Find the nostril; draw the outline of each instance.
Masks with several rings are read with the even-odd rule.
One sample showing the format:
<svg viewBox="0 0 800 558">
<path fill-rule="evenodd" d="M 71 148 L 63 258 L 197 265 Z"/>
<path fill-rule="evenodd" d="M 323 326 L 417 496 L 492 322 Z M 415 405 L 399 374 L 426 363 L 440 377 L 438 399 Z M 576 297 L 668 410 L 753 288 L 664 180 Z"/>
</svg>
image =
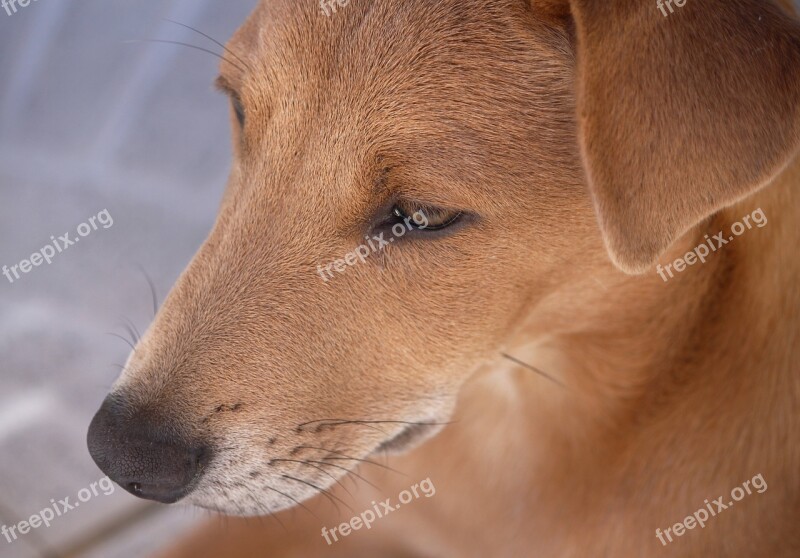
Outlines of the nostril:
<svg viewBox="0 0 800 558">
<path fill-rule="evenodd" d="M 168 504 L 176 502 L 191 492 L 202 475 L 205 464 L 210 453 L 205 447 L 188 451 L 170 446 L 165 448 L 151 443 L 146 449 L 149 455 L 142 463 L 132 467 L 129 458 L 126 462 L 125 468 L 114 475 L 108 475 L 127 491 L 135 496 Z M 141 456 L 143 448 L 139 447 L 136 451 Z M 155 462 L 156 466 L 147 466 Z"/>
<path fill-rule="evenodd" d="M 135 496 L 164 503 L 173 503 L 184 497 L 193 490 L 211 457 L 211 449 L 202 444 L 192 443 L 190 436 L 183 435 L 166 426 L 164 421 L 142 412 L 121 412 L 123 407 L 107 398 L 90 425 L 87 440 L 91 456 L 103 472 L 124 489 Z"/>
<path fill-rule="evenodd" d="M 192 451 L 193 460 L 191 464 L 198 468 L 202 466 L 203 462 L 206 452 L 205 448 L 200 448 Z"/>
</svg>

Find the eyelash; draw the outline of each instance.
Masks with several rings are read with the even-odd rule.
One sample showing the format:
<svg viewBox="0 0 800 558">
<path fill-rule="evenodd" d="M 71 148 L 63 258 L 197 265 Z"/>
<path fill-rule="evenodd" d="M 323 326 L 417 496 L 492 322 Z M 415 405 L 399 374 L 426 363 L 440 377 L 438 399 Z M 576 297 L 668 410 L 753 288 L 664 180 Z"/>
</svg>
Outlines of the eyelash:
<svg viewBox="0 0 800 558">
<path fill-rule="evenodd" d="M 454 211 L 422 205 L 411 202 L 399 202 L 392 206 L 391 214 L 386 223 L 390 225 L 394 225 L 400 223 L 404 224 L 408 223 L 413 229 L 427 233 L 442 231 L 458 223 L 465 214 L 461 211 Z M 443 219 L 437 224 L 431 224 L 431 221 L 435 221 L 437 217 L 447 217 Z M 403 205 L 410 206 L 417 211 L 408 211 L 403 209 Z M 425 224 L 420 224 L 414 217 L 421 213 L 420 221 Z"/>
<path fill-rule="evenodd" d="M 237 120 L 242 128 L 244 128 L 245 122 L 245 111 L 241 99 L 236 95 L 232 95 L 231 100 L 234 112 L 236 116 Z"/>
</svg>

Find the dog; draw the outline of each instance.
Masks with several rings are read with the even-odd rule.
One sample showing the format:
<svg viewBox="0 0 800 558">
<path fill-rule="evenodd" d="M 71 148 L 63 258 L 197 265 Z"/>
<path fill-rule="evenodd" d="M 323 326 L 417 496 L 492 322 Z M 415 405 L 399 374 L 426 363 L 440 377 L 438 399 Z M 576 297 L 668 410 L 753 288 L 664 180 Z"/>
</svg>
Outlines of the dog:
<svg viewBox="0 0 800 558">
<path fill-rule="evenodd" d="M 799 270 L 800 27 L 787 4 L 766 0 L 689 0 L 666 18 L 653 2 L 626 0 L 355 0 L 326 18 L 313 0 L 263 0 L 225 49 L 218 86 L 231 96 L 234 162 L 216 224 L 148 328 L 88 429 L 89 453 L 108 476 L 136 496 L 167 503 L 181 501 L 233 515 L 274 515 L 283 526 L 264 526 L 248 556 L 667 556 L 793 557 L 800 554 L 800 481 Z M 428 478 L 437 494 L 411 503 L 369 528 L 341 527 L 352 516 Z M 321 281 L 317 270 L 380 234 L 388 245 L 327 281 Z M 421 211 L 429 226 L 391 237 L 392 227 Z M 236 555 L 217 532 L 204 538 L 203 553 Z M 723 243 L 701 262 L 689 255 L 721 231 Z M 670 265 L 679 272 L 666 280 L 656 271 Z M 319 535 L 338 525 L 336 542 Z"/>
</svg>

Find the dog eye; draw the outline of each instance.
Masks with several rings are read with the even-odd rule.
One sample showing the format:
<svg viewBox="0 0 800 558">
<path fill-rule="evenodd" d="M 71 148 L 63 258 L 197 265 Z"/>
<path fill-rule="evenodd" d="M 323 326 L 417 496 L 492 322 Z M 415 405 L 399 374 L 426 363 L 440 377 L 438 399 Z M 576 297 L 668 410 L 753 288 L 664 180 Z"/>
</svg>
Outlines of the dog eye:
<svg viewBox="0 0 800 558">
<path fill-rule="evenodd" d="M 392 208 L 392 217 L 399 223 L 407 223 L 410 228 L 425 231 L 435 231 L 447 228 L 459 221 L 464 212 L 405 202 L 399 202 Z"/>
<path fill-rule="evenodd" d="M 243 128 L 245 124 L 245 111 L 241 100 L 238 95 L 231 95 L 231 100 L 232 104 L 235 114 L 241 128 Z"/>
</svg>

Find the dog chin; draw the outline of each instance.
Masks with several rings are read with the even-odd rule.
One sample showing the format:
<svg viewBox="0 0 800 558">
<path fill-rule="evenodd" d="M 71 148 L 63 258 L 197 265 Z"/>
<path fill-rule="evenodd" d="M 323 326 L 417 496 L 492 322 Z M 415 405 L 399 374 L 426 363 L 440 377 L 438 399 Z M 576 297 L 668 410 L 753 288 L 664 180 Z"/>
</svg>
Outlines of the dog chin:
<svg viewBox="0 0 800 558">
<path fill-rule="evenodd" d="M 313 491 L 303 495 L 298 495 L 295 501 L 289 501 L 281 497 L 275 497 L 269 490 L 259 486 L 248 487 L 248 494 L 242 494 L 237 490 L 225 496 L 201 492 L 193 493 L 186 498 L 182 503 L 233 517 L 259 517 L 289 509 L 296 506 L 296 502 L 301 502 L 314 496 Z M 259 494 L 258 498 L 252 495 Z"/>
</svg>

